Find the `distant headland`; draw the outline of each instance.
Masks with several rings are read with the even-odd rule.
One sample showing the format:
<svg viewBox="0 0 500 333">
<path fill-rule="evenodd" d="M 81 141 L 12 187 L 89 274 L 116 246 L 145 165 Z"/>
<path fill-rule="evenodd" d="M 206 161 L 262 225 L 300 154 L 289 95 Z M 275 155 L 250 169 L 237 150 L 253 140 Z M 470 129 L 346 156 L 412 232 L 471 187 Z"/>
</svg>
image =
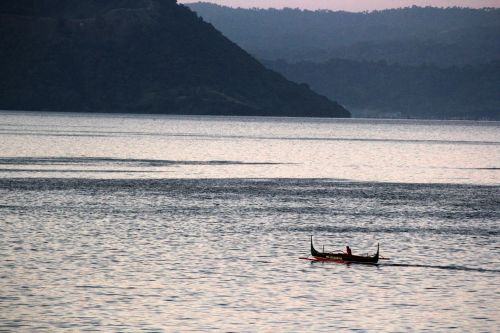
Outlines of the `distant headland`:
<svg viewBox="0 0 500 333">
<path fill-rule="evenodd" d="M 182 114 L 330 117 L 351 117 L 344 107 L 314 92 L 305 84 L 297 84 L 266 68 L 251 56 L 225 37 L 210 24 L 205 22 L 189 9 L 173 0 L 91 0 L 87 1 L 71 0 L 64 1 L 50 0 L 9 0 L 0 2 L 0 109 L 90 112 L 118 112 Z"/>
</svg>

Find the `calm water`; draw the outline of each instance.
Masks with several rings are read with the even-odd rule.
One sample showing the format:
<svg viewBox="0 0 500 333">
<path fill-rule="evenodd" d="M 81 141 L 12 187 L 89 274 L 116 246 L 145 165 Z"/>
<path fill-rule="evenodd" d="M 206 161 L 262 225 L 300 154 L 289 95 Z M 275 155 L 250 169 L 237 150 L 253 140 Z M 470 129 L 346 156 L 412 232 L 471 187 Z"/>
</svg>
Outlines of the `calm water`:
<svg viewBox="0 0 500 333">
<path fill-rule="evenodd" d="M 132 332 L 213 331 L 251 332 L 260 331 L 361 331 L 496 332 L 500 324 L 500 123 L 346 120 L 82 115 L 2 112 L 0 120 L 0 331 L 128 331 Z M 317 247 L 335 251 L 349 244 L 355 253 L 373 252 L 379 241 L 382 255 L 389 258 L 377 266 L 310 263 L 297 258 L 308 255 L 309 237 L 313 233 Z"/>
</svg>

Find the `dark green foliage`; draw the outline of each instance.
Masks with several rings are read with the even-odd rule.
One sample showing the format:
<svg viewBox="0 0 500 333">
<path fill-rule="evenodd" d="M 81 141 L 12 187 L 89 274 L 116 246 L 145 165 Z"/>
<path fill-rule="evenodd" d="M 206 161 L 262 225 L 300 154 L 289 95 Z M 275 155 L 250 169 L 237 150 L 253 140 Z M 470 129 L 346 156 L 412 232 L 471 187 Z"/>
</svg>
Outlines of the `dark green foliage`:
<svg viewBox="0 0 500 333">
<path fill-rule="evenodd" d="M 291 83 L 278 74 L 266 69 L 258 62 L 187 8 L 176 4 L 174 0 L 12 0 L 0 2 L 0 109 L 55 110 L 101 112 L 128 112 L 205 114 L 310 116 L 349 116 L 348 112 L 339 105 L 313 92 L 305 86 Z"/>
<path fill-rule="evenodd" d="M 480 65 L 442 68 L 430 65 L 414 66 L 391 64 L 384 62 L 360 62 L 349 60 L 334 59 L 324 63 L 302 62 L 290 64 L 283 61 L 267 62 L 269 67 L 282 73 L 291 80 L 308 83 L 313 89 L 348 106 L 360 116 L 384 116 L 399 111 L 402 117 L 417 117 L 445 119 L 453 118 L 462 119 L 483 119 L 500 120 L 500 61 Z"/>
</svg>

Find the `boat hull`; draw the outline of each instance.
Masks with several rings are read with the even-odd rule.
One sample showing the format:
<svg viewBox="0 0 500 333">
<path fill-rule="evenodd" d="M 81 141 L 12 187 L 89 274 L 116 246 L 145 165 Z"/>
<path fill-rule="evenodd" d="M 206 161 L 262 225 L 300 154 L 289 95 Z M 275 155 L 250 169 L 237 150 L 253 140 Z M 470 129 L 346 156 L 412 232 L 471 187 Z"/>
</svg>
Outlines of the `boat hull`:
<svg viewBox="0 0 500 333">
<path fill-rule="evenodd" d="M 377 265 L 377 262 L 358 261 L 352 260 L 347 260 L 331 258 L 313 257 L 301 257 L 298 259 L 307 260 L 311 262 L 329 262 L 345 264 L 352 264 L 350 263 L 359 264 L 364 264 Z"/>
<path fill-rule="evenodd" d="M 322 252 L 318 251 L 314 248 L 312 236 L 311 237 L 311 252 L 312 258 L 307 259 L 313 261 L 326 261 L 342 263 L 357 263 L 376 264 L 379 259 L 379 245 L 377 245 L 377 253 L 373 256 L 360 256 L 352 255 L 344 253 L 336 253 Z"/>
</svg>

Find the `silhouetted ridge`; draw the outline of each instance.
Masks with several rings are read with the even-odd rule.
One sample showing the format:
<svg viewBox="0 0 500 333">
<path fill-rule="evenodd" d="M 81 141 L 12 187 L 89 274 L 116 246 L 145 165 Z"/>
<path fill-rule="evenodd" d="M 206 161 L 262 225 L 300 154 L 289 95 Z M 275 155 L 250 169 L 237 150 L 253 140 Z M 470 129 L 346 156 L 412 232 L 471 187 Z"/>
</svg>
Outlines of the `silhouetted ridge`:
<svg viewBox="0 0 500 333">
<path fill-rule="evenodd" d="M 97 15 L 103 15 L 110 10 L 118 8 L 127 8 L 132 9 L 147 8 L 151 5 L 152 1 L 148 0 L 115 0 L 111 1 L 101 0 L 19 0 L 15 1 L 3 1 L 0 4 L 0 10 L 2 13 L 28 16 L 62 16 L 66 18 L 91 18 Z M 176 0 L 162 0 L 165 3 L 175 4 Z"/>
<path fill-rule="evenodd" d="M 305 61 L 323 62 L 333 58 L 340 58 L 361 61 L 373 61 L 384 60 L 388 62 L 412 65 L 433 64 L 446 67 L 450 65 L 483 64 L 500 58 L 500 9 L 486 8 L 482 9 L 456 8 L 413 7 L 358 13 L 322 10 L 314 11 L 287 8 L 283 9 L 252 9 L 232 8 L 206 3 L 190 3 L 188 6 L 243 48 L 259 58 L 270 60 L 282 59 L 290 62 Z"/>
<path fill-rule="evenodd" d="M 500 9 L 487 9 L 414 7 L 359 13 L 321 10 L 313 11 L 294 9 L 252 9 L 232 8 L 206 3 L 191 3 L 190 7 L 243 48 L 261 60 L 270 68 L 284 75 L 287 79 L 308 84 L 313 90 L 345 105 L 358 117 L 379 117 L 447 119 L 467 119 L 500 120 L 500 95 L 497 90 L 500 85 Z"/>
<path fill-rule="evenodd" d="M 110 0 L 106 1 L 52 0 L 11 0 L 0 2 L 0 108 L 5 109 L 83 111 L 100 112 L 124 112 L 205 114 L 348 117 L 350 113 L 339 105 L 311 91 L 308 86 L 295 84 L 267 69 L 186 7 L 179 5 L 173 0 Z"/>
<path fill-rule="evenodd" d="M 383 62 L 362 62 L 343 59 L 333 59 L 324 63 L 307 62 L 289 63 L 282 61 L 264 61 L 268 67 L 281 73 L 288 79 L 309 84 L 312 89 L 345 105 L 358 117 L 401 117 L 439 119 L 478 119 L 500 120 L 500 96 L 497 91 L 500 84 L 500 61 L 479 65 L 460 67 L 452 66 L 445 68 L 430 65 L 408 66 Z"/>
</svg>

